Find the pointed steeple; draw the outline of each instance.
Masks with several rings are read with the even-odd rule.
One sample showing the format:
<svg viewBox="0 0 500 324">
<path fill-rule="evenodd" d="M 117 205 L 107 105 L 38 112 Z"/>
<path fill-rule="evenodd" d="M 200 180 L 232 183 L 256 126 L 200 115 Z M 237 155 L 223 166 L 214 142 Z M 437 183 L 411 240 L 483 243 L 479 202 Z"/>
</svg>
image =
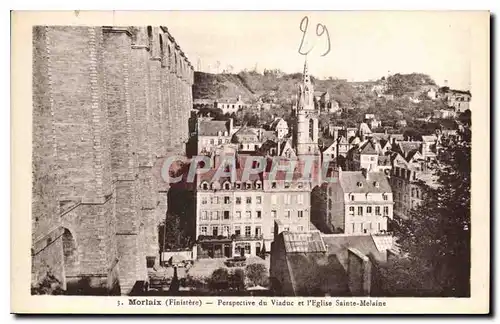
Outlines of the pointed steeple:
<svg viewBox="0 0 500 324">
<path fill-rule="evenodd" d="M 309 84 L 310 82 L 310 78 L 309 74 L 308 69 L 307 55 L 305 55 L 304 69 L 303 72 L 303 81 L 304 85 Z"/>
</svg>

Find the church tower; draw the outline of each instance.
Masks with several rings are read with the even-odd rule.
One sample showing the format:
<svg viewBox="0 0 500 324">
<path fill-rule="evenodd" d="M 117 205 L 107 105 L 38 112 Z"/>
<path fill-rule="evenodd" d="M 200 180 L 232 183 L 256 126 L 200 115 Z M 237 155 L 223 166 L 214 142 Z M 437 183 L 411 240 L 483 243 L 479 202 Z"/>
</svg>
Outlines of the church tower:
<svg viewBox="0 0 500 324">
<path fill-rule="evenodd" d="M 298 156 L 305 155 L 319 155 L 318 138 L 319 131 L 318 114 L 315 108 L 314 101 L 314 91 L 308 71 L 307 58 L 306 59 L 304 65 L 303 79 L 301 84 L 299 84 L 298 89 L 297 101 L 295 109 L 296 124 L 294 130 L 295 147 Z"/>
</svg>

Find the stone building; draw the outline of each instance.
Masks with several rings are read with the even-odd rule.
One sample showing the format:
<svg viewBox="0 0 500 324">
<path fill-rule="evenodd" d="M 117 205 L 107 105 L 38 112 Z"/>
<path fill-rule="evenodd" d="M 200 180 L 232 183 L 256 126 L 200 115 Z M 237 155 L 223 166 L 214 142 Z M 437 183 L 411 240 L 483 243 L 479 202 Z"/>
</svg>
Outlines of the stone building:
<svg viewBox="0 0 500 324">
<path fill-rule="evenodd" d="M 47 274 L 55 275 L 62 287 L 72 294 L 72 288 L 86 281 L 89 294 L 128 294 L 133 289 L 142 289 L 147 281 L 147 268 L 158 263 L 159 252 L 157 227 L 167 211 L 167 186 L 154 175 L 154 168 L 158 161 L 169 154 L 182 153 L 188 136 L 188 118 L 192 103 L 193 67 L 166 27 L 97 27 L 35 26 L 33 30 L 33 164 L 32 213 L 32 286 L 37 286 Z"/>
<path fill-rule="evenodd" d="M 243 254 L 248 255 L 259 255 L 264 251 L 269 252 L 274 235 L 274 222 L 279 221 L 283 226 L 280 230 L 305 231 L 309 230 L 310 218 L 310 200 L 311 182 L 306 180 L 299 182 L 297 173 L 292 179 L 288 179 L 286 172 L 279 171 L 275 173 L 267 168 L 262 171 L 248 171 L 247 161 L 250 157 L 246 155 L 236 155 L 234 161 L 227 156 L 217 159 L 213 167 L 197 176 L 195 192 L 196 210 L 196 235 L 198 246 L 198 257 L 220 258 Z"/>
<path fill-rule="evenodd" d="M 314 216 L 313 222 L 331 233 L 336 232 L 352 235 L 375 234 L 381 233 L 388 230 L 388 220 L 393 218 L 393 194 L 387 178 L 383 172 L 353 171 L 344 171 L 340 168 L 338 172 L 338 180 L 324 185 L 322 189 L 325 195 L 325 200 L 314 201 L 314 204 L 322 204 L 322 206 L 316 206 L 318 211 Z"/>
</svg>

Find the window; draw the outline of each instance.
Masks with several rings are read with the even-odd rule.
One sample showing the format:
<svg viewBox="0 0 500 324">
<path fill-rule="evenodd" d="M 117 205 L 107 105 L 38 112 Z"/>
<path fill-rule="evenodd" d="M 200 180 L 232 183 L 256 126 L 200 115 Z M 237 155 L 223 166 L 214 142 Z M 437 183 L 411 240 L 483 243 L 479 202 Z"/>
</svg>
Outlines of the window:
<svg viewBox="0 0 500 324">
<path fill-rule="evenodd" d="M 380 216 L 380 208 L 381 207 L 377 206 L 375 208 L 375 215 Z"/>
<path fill-rule="evenodd" d="M 363 207 L 362 206 L 358 206 L 357 214 L 360 216 L 364 215 L 363 214 Z"/>
<path fill-rule="evenodd" d="M 224 198 L 224 202 L 225 204 L 229 204 L 230 202 L 230 197 L 229 196 L 225 196 Z"/>
<path fill-rule="evenodd" d="M 247 211 L 245 212 L 246 218 L 247 219 L 251 219 L 251 211 Z"/>
<path fill-rule="evenodd" d="M 245 243 L 244 247 L 245 253 L 246 254 L 251 254 L 251 247 L 249 243 Z"/>
<path fill-rule="evenodd" d="M 349 215 L 354 216 L 354 208 L 355 207 L 351 206 L 349 208 Z"/>
<path fill-rule="evenodd" d="M 219 203 L 218 198 L 219 197 L 212 197 L 211 203 L 214 204 L 218 204 Z"/>
<path fill-rule="evenodd" d="M 262 231 L 261 226 L 256 226 L 255 229 L 255 235 L 256 237 L 260 237 L 262 235 Z"/>
<path fill-rule="evenodd" d="M 202 211 L 201 215 L 201 219 L 204 220 L 208 220 L 208 215 L 207 211 Z"/>
<path fill-rule="evenodd" d="M 290 218 L 291 216 L 291 212 L 292 211 L 289 210 L 285 211 L 285 216 L 286 218 Z"/>
<path fill-rule="evenodd" d="M 223 139 L 218 139 L 218 145 L 221 145 L 223 143 L 222 140 Z"/>
<path fill-rule="evenodd" d="M 301 225 L 297 227 L 297 230 L 300 232 L 304 231 L 303 230 L 303 226 Z"/>
<path fill-rule="evenodd" d="M 241 189 L 241 183 L 240 182 L 236 182 L 235 186 L 237 190 L 238 189 Z"/>
<path fill-rule="evenodd" d="M 277 196 L 273 194 L 272 196 L 271 194 L 271 203 L 273 204 L 277 204 Z"/>
<path fill-rule="evenodd" d="M 261 187 L 262 185 L 260 181 L 258 181 L 258 183 L 257 181 L 255 185 L 256 189 L 261 189 Z"/>
<path fill-rule="evenodd" d="M 289 226 L 285 226 L 284 229 L 284 231 L 289 231 Z"/>
<path fill-rule="evenodd" d="M 201 226 L 201 230 L 200 231 L 201 235 L 207 235 L 207 226 Z"/>
<path fill-rule="evenodd" d="M 226 220 L 230 219 L 230 212 L 228 211 L 224 211 L 224 219 Z"/>
<path fill-rule="evenodd" d="M 230 188 L 230 183 L 226 182 L 224 185 L 224 189 L 227 190 L 231 189 Z"/>
<path fill-rule="evenodd" d="M 246 237 L 250 237 L 251 235 L 251 226 L 245 226 L 245 235 Z"/>
<path fill-rule="evenodd" d="M 383 200 L 386 200 L 384 201 L 388 200 L 388 195 L 387 194 L 383 194 Z"/>
<path fill-rule="evenodd" d="M 236 217 L 235 215 L 236 219 L 241 219 L 241 211 L 236 211 Z"/>
<path fill-rule="evenodd" d="M 298 194 L 300 195 L 297 195 L 297 203 L 299 204 L 303 204 L 303 198 L 304 198 L 302 194 Z"/>
<path fill-rule="evenodd" d="M 290 204 L 291 202 L 291 195 L 287 194 L 286 196 L 285 194 L 285 204 Z"/>
<path fill-rule="evenodd" d="M 246 185 L 246 189 L 251 189 L 252 188 L 252 184 L 249 182 L 247 182 Z"/>
<path fill-rule="evenodd" d="M 235 198 L 236 200 L 236 204 L 239 205 L 241 204 L 241 197 L 237 197 Z"/>
<path fill-rule="evenodd" d="M 201 200 L 202 204 L 207 204 L 208 200 L 207 197 L 202 197 Z"/>
<path fill-rule="evenodd" d="M 372 207 L 371 206 L 367 206 L 366 210 L 367 214 L 371 214 L 372 212 Z"/>
<path fill-rule="evenodd" d="M 212 235 L 214 236 L 218 236 L 218 226 L 213 226 L 212 229 Z"/>
<path fill-rule="evenodd" d="M 384 211 L 383 209 L 384 213 L 384 216 L 388 216 L 389 214 L 389 207 L 388 206 L 384 206 Z"/>
<path fill-rule="evenodd" d="M 273 219 L 275 219 L 277 216 L 277 211 L 276 210 L 272 210 L 271 213 Z"/>
<path fill-rule="evenodd" d="M 256 216 L 259 220 L 261 218 L 262 214 L 262 212 L 260 211 L 256 211 L 256 215 L 258 216 Z"/>
<path fill-rule="evenodd" d="M 303 183 L 302 182 L 298 182 L 297 187 L 298 189 L 302 189 L 303 187 Z"/>
<path fill-rule="evenodd" d="M 331 209 L 332 209 L 332 201 L 330 198 L 328 201 L 328 208 Z"/>
<path fill-rule="evenodd" d="M 415 189 L 413 187 L 411 190 L 411 197 L 413 198 L 414 197 L 414 193 Z"/>
<path fill-rule="evenodd" d="M 298 217 L 301 218 L 303 217 L 303 212 L 304 211 L 300 210 L 298 212 Z"/>
<path fill-rule="evenodd" d="M 211 220 L 218 220 L 219 218 L 219 211 L 212 211 L 211 214 Z"/>
<path fill-rule="evenodd" d="M 353 201 L 355 200 L 355 197 L 352 193 L 350 196 L 350 200 Z"/>
<path fill-rule="evenodd" d="M 357 182 L 357 186 L 359 187 L 363 187 L 363 183 L 361 182 Z"/>
<path fill-rule="evenodd" d="M 250 197 L 246 197 L 246 204 L 251 204 L 252 202 L 252 198 Z"/>
<path fill-rule="evenodd" d="M 276 182 L 272 182 L 271 187 L 272 189 L 276 189 L 277 187 L 277 183 Z"/>
<path fill-rule="evenodd" d="M 289 189 L 290 187 L 290 183 L 289 182 L 285 182 L 284 187 L 286 188 L 284 189 Z"/>
<path fill-rule="evenodd" d="M 416 198 L 420 198 L 419 195 L 419 191 L 420 190 L 416 189 Z"/>
<path fill-rule="evenodd" d="M 235 226 L 234 229 L 234 233 L 236 236 L 240 236 L 241 235 L 241 231 L 240 226 Z"/>
<path fill-rule="evenodd" d="M 261 204 L 262 202 L 262 197 L 261 196 L 257 196 L 256 198 L 256 202 L 257 204 Z"/>
<path fill-rule="evenodd" d="M 222 235 L 227 237 L 228 235 L 229 237 L 230 230 L 230 226 L 226 225 L 225 224 L 222 228 Z"/>
</svg>

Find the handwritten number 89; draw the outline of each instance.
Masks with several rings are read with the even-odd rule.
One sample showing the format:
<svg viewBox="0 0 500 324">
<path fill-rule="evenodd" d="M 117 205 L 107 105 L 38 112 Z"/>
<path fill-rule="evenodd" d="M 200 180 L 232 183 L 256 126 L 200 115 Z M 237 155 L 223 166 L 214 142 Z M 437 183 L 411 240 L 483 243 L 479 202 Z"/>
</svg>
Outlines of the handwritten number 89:
<svg viewBox="0 0 500 324">
<path fill-rule="evenodd" d="M 302 55 L 307 55 L 314 47 L 314 46 L 310 48 L 307 52 L 303 52 L 302 49 L 304 40 L 307 32 L 309 20 L 307 16 L 304 16 L 300 24 L 300 30 L 301 30 L 303 34 L 300 46 L 298 52 Z M 330 51 L 331 47 L 329 33 L 327 28 L 325 25 L 318 23 L 316 26 L 316 34 L 319 38 L 320 37 L 326 32 L 327 44 L 328 46 L 326 52 L 321 55 L 322 56 L 323 56 L 327 55 Z"/>
</svg>

